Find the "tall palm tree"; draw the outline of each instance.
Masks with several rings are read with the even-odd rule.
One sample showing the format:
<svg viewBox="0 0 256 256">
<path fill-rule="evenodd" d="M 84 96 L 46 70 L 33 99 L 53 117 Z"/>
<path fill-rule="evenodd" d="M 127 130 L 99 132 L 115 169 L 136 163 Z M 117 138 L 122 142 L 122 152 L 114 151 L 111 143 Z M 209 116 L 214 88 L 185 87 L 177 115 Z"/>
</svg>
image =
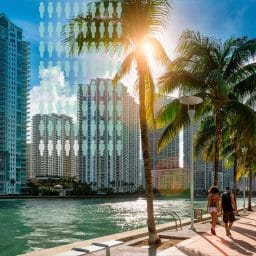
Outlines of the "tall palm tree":
<svg viewBox="0 0 256 256">
<path fill-rule="evenodd" d="M 117 5 L 121 2 L 113 1 L 100 1 L 93 4 L 96 6 L 96 14 L 92 13 L 90 8 L 87 14 L 81 14 L 69 23 L 71 31 L 65 41 L 70 45 L 71 53 L 77 52 L 80 53 L 84 50 L 90 50 L 93 48 L 99 51 L 103 45 L 107 51 L 117 52 L 121 45 L 125 56 L 118 73 L 113 79 L 115 83 L 129 73 L 134 62 L 136 66 L 137 78 L 136 84 L 139 96 L 139 111 L 141 135 L 142 146 L 145 174 L 147 205 L 147 222 L 149 237 L 149 244 L 161 242 L 156 232 L 153 207 L 153 193 L 151 172 L 149 151 L 148 134 L 149 124 L 153 126 L 154 122 L 154 113 L 153 108 L 155 88 L 154 82 L 149 65 L 146 53 L 144 49 L 147 43 L 151 44 L 154 56 L 156 60 L 163 64 L 168 63 L 169 59 L 157 38 L 157 33 L 164 29 L 169 12 L 170 5 L 168 0 L 126 0 L 122 2 L 122 16 L 117 11 Z M 98 27 L 103 25 L 105 29 L 104 38 L 100 33 L 98 28 L 94 34 L 88 29 L 85 33 L 82 27 L 86 23 L 88 28 L 92 24 Z M 103 3 L 106 10 L 110 3 L 113 7 L 114 12 L 110 16 L 106 11 L 103 17 L 99 12 L 99 6 Z M 73 31 L 77 21 L 81 30 L 77 36 Z M 110 37 L 107 29 L 110 22 L 114 29 Z M 121 23 L 122 31 L 121 35 L 116 32 Z"/>
<path fill-rule="evenodd" d="M 195 94 L 203 98 L 203 103 L 197 108 L 196 115 L 202 119 L 210 118 L 213 114 L 215 125 L 213 146 L 214 154 L 214 163 L 215 167 L 214 174 L 214 185 L 218 185 L 218 178 L 220 154 L 220 144 L 222 136 L 222 125 L 223 115 L 234 112 L 240 115 L 245 121 L 248 116 L 243 116 L 244 104 L 229 94 L 232 90 L 238 90 L 244 86 L 251 90 L 253 86 L 252 82 L 256 75 L 256 64 L 251 61 L 251 58 L 255 56 L 256 50 L 256 39 L 247 40 L 247 37 L 231 38 L 223 43 L 215 39 L 203 36 L 198 32 L 187 30 L 181 36 L 177 48 L 178 57 L 170 64 L 169 69 L 158 81 L 163 93 L 170 93 L 177 89 Z M 165 107 L 159 114 L 159 125 L 169 122 L 159 142 L 159 150 L 177 133 L 182 126 L 189 124 L 189 119 L 186 113 L 186 109 L 178 104 L 178 99 L 170 105 Z M 252 128 L 245 125 L 244 129 Z"/>
</svg>

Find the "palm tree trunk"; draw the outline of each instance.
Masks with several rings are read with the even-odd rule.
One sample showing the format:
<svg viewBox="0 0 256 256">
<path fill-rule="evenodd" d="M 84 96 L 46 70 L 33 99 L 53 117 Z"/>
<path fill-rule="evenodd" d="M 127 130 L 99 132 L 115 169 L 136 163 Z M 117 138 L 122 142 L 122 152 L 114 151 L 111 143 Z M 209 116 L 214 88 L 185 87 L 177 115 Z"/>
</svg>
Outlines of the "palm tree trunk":
<svg viewBox="0 0 256 256">
<path fill-rule="evenodd" d="M 237 198 L 236 200 L 237 196 L 237 184 L 236 180 L 237 170 L 237 155 L 235 151 L 234 158 L 234 164 L 233 166 L 234 170 L 233 168 L 234 182 L 234 193 L 233 191 L 234 195 L 234 199 L 236 206 L 236 210 L 237 208 Z"/>
<path fill-rule="evenodd" d="M 156 232 L 154 213 L 153 202 L 153 191 L 152 180 L 150 160 L 149 149 L 148 134 L 148 130 L 146 117 L 145 100 L 145 70 L 144 72 L 145 64 L 144 66 L 141 59 L 137 61 L 139 77 L 140 81 L 139 82 L 139 99 L 140 103 L 139 106 L 140 124 L 141 134 L 142 148 L 144 165 L 146 194 L 147 202 L 147 222 L 149 237 L 149 244 L 160 244 L 160 239 Z"/>
<path fill-rule="evenodd" d="M 216 121 L 215 140 L 215 162 L 214 179 L 214 186 L 218 186 L 218 182 L 219 164 L 219 148 L 220 144 L 221 128 L 221 114 L 220 109 L 221 105 L 219 101 L 217 99 L 216 104 L 216 108 L 215 106 L 216 112 Z"/>
<path fill-rule="evenodd" d="M 248 199 L 248 207 L 247 209 L 248 211 L 252 211 L 251 201 L 252 195 L 252 169 L 250 166 L 249 175 L 249 184 Z"/>
</svg>

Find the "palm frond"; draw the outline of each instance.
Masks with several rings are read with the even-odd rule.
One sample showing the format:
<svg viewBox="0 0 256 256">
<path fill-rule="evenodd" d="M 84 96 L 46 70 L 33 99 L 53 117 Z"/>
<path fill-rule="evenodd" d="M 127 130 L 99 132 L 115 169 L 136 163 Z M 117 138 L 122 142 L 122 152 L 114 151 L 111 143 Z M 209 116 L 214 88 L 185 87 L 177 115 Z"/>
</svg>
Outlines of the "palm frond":
<svg viewBox="0 0 256 256">
<path fill-rule="evenodd" d="M 256 38 L 249 40 L 245 37 L 240 37 L 242 38 L 238 38 L 236 43 L 233 48 L 233 51 L 227 66 L 224 72 L 224 77 L 228 77 L 231 74 L 235 73 L 243 64 L 248 63 L 250 59 L 254 57 L 256 53 Z"/>
<path fill-rule="evenodd" d="M 204 85 L 197 74 L 193 74 L 187 71 L 174 71 L 170 70 L 161 76 L 158 81 L 158 85 L 162 94 L 166 94 L 174 92 L 176 89 L 180 89 L 180 88 L 184 89 L 193 90 L 198 90 L 203 87 L 204 87 Z"/>
<path fill-rule="evenodd" d="M 115 76 L 114 76 L 113 81 L 114 85 L 118 80 L 120 80 L 129 73 L 132 67 L 132 64 L 134 60 L 135 62 L 136 53 L 137 52 L 133 51 L 127 55 L 123 61 L 120 67 L 119 66 L 119 70 Z"/>
<path fill-rule="evenodd" d="M 170 123 L 172 123 L 177 114 L 180 109 L 180 106 L 179 99 L 174 99 L 173 101 L 163 106 L 157 114 L 156 121 L 156 128 L 162 128 L 169 124 Z M 164 97 L 163 95 L 162 97 Z"/>
<path fill-rule="evenodd" d="M 187 111 L 187 107 L 183 105 L 179 104 L 179 110 L 176 115 L 173 119 L 173 121 L 167 125 L 167 126 L 164 130 L 162 135 L 158 143 L 158 152 L 160 152 L 167 144 L 171 142 L 171 141 L 178 133 L 182 128 L 182 127 L 186 127 L 190 122 L 190 120 Z"/>
<path fill-rule="evenodd" d="M 159 41 L 155 38 L 151 38 L 153 37 L 150 38 L 145 41 L 150 44 L 152 46 L 154 58 L 156 61 L 164 65 L 168 65 L 170 64 L 170 60 L 163 47 Z"/>
</svg>

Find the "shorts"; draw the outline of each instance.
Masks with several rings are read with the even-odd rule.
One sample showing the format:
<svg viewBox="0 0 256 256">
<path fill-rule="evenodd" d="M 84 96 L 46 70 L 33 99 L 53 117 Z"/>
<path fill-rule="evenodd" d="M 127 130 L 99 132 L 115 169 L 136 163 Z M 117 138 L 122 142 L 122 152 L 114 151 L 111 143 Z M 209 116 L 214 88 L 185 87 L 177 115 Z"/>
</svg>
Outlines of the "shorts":
<svg viewBox="0 0 256 256">
<path fill-rule="evenodd" d="M 234 222 L 235 218 L 234 213 L 233 211 L 226 211 L 228 212 L 223 212 L 223 222 L 226 223 L 230 222 Z"/>
<path fill-rule="evenodd" d="M 218 211 L 217 207 L 210 207 L 209 210 L 210 214 L 213 213 L 217 213 Z"/>
</svg>

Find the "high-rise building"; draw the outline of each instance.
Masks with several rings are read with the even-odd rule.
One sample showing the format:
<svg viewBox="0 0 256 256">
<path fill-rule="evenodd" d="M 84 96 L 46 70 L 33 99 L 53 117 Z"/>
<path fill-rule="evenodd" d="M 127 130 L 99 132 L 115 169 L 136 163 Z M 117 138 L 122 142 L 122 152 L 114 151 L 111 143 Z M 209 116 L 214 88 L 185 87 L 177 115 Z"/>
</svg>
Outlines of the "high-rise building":
<svg viewBox="0 0 256 256">
<path fill-rule="evenodd" d="M 173 168 L 171 169 L 166 169 L 154 170 L 152 171 L 153 181 L 153 185 L 154 187 L 161 195 L 166 194 L 166 195 L 178 193 L 182 192 L 188 189 L 189 187 L 189 175 L 188 171 L 182 168 Z"/>
<path fill-rule="evenodd" d="M 164 128 L 159 129 L 155 130 L 149 132 L 149 145 L 151 161 L 151 170 L 169 169 L 176 168 L 176 170 L 179 166 L 179 134 L 177 134 L 173 140 L 160 152 L 157 152 L 157 146 L 161 136 L 164 130 Z M 174 98 L 161 96 L 162 97 L 160 97 L 156 99 L 154 107 L 155 115 L 156 116 L 160 109 L 171 101 L 174 100 L 172 99 Z"/>
<path fill-rule="evenodd" d="M 29 69 L 29 45 L 27 42 L 23 41 L 22 30 L 13 24 L 4 14 L 0 14 L 0 98 L 0 182 L 0 194 L 16 194 L 20 193 L 22 188 L 26 183 L 26 173 L 27 169 L 26 164 L 26 145 L 28 110 Z"/>
<path fill-rule="evenodd" d="M 140 155 L 139 118 L 138 105 L 133 98 L 128 93 L 126 88 L 120 82 L 114 87 L 111 79 L 99 79 L 99 78 L 86 85 L 80 85 L 78 92 L 78 112 L 79 134 L 79 148 L 80 180 L 92 185 L 94 190 L 103 190 L 107 188 L 112 188 L 117 192 L 134 191 L 138 186 L 140 163 L 139 157 Z"/>
<path fill-rule="evenodd" d="M 194 190 L 196 194 L 201 192 L 206 191 L 213 185 L 214 169 L 214 162 L 206 162 L 203 157 L 201 152 L 194 160 Z M 190 170 L 191 148 L 191 131 L 190 126 L 184 128 L 183 133 L 183 150 L 184 152 L 183 156 L 183 160 L 184 168 Z M 224 161 L 222 159 L 220 162 L 220 171 L 218 174 L 218 186 L 220 190 L 224 190 L 226 185 L 232 187 L 233 181 L 233 174 L 232 169 L 226 169 L 224 165 Z M 194 123 L 193 126 L 194 135 L 196 134 L 197 128 L 198 123 Z"/>
<path fill-rule="evenodd" d="M 32 177 L 40 178 L 61 177 L 76 177 L 76 161 L 78 161 L 78 141 L 74 139 L 74 130 L 72 118 L 66 115 L 48 114 L 37 114 L 33 116 L 32 127 Z"/>
</svg>

